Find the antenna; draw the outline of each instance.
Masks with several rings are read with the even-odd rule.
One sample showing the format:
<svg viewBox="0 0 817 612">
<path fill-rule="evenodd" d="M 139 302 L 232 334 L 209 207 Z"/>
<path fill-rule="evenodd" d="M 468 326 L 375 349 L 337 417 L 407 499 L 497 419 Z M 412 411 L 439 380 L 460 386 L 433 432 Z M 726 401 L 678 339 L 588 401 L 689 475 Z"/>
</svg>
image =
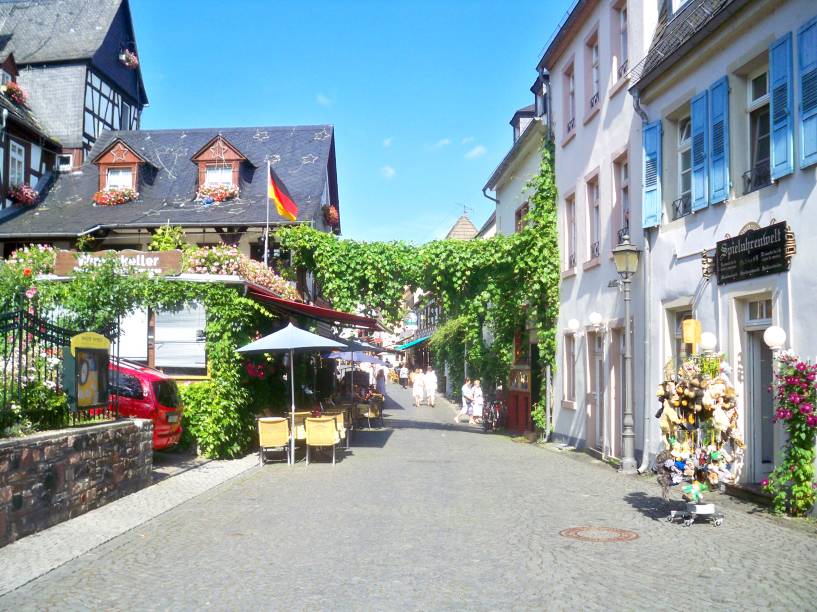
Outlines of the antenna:
<svg viewBox="0 0 817 612">
<path fill-rule="evenodd" d="M 474 209 L 465 203 L 456 202 L 455 205 L 459 207 L 462 207 L 463 212 L 461 213 L 466 216 L 468 212 L 474 212 Z"/>
</svg>

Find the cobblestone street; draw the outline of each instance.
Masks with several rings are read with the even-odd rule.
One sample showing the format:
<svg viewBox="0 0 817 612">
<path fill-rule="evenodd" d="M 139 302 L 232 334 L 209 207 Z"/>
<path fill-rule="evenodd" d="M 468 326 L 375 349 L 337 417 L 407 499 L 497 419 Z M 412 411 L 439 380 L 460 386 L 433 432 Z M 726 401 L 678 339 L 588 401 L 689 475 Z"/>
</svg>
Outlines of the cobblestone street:
<svg viewBox="0 0 817 612">
<path fill-rule="evenodd" d="M 337 464 L 271 464 L 252 470 L 137 527 L 1 598 L 0 608 L 7 610 L 134 609 L 584 609 L 809 609 L 817 592 L 812 576 L 813 529 L 794 529 L 727 503 L 723 527 L 700 523 L 688 528 L 663 521 L 668 511 L 653 480 L 619 477 L 606 466 L 575 453 L 519 443 L 464 425 L 454 426 L 450 404 L 411 408 L 409 392 L 391 384 L 385 429 L 359 432 L 347 457 Z M 559 535 L 566 528 L 591 526 L 636 531 L 638 539 L 618 543 L 581 541 Z"/>
</svg>

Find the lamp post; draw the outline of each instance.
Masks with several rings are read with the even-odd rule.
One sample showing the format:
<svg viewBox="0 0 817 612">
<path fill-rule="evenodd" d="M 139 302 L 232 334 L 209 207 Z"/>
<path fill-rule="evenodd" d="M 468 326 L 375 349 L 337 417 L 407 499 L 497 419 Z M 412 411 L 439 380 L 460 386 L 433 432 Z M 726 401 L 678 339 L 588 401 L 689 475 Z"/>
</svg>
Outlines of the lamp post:
<svg viewBox="0 0 817 612">
<path fill-rule="evenodd" d="M 785 344 L 787 337 L 785 330 L 778 326 L 771 326 L 764 331 L 763 336 L 764 343 L 769 347 L 773 354 L 772 398 L 773 406 L 777 401 L 777 374 L 779 370 L 778 357 L 779 352 Z"/>
<path fill-rule="evenodd" d="M 634 454 L 635 450 L 634 443 L 635 438 L 632 387 L 632 354 L 630 304 L 631 299 L 630 292 L 631 277 L 637 272 L 640 250 L 630 242 L 629 235 L 625 234 L 620 245 L 613 249 L 614 262 L 621 281 L 624 295 L 625 321 L 624 364 L 625 376 L 625 399 L 623 411 L 622 430 L 623 453 L 620 471 L 625 474 L 635 474 L 637 470 L 637 465 Z"/>
</svg>

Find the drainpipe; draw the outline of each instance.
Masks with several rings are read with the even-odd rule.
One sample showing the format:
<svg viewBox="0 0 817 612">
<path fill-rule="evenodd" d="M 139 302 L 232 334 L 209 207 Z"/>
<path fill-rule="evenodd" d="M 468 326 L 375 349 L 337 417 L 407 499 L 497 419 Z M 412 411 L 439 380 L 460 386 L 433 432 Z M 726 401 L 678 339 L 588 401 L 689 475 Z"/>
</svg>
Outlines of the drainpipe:
<svg viewBox="0 0 817 612">
<path fill-rule="evenodd" d="M 482 188 L 482 193 L 484 197 L 492 201 L 497 205 L 499 204 L 499 200 L 498 199 L 491 196 L 486 193 L 487 189 L 487 186 L 486 186 Z"/>
<path fill-rule="evenodd" d="M 650 441 L 650 431 L 652 423 L 650 416 L 649 406 L 652 400 L 652 396 L 649 392 L 650 368 L 651 361 L 648 356 L 650 348 L 651 328 L 651 284 L 650 261 L 651 257 L 650 230 L 644 229 L 644 257 L 643 268 L 645 272 L 643 279 L 644 329 L 643 347 L 644 352 L 643 367 L 644 400 L 642 460 L 640 465 L 637 469 L 638 473 L 644 473 L 649 469 L 650 461 L 649 445 Z M 649 122 L 648 114 L 641 108 L 639 91 L 635 89 L 632 93 L 634 109 L 644 124 Z"/>
<path fill-rule="evenodd" d="M 650 465 L 650 454 L 649 450 L 650 438 L 650 430 L 652 426 L 650 404 L 652 399 L 649 382 L 651 360 L 649 356 L 651 332 L 651 275 L 650 271 L 651 259 L 650 229 L 644 229 L 644 272 L 643 290 L 644 318 L 645 324 L 643 346 L 643 378 L 644 390 L 643 429 L 643 448 L 641 465 L 637 469 L 638 473 L 642 474 L 648 470 Z"/>
</svg>

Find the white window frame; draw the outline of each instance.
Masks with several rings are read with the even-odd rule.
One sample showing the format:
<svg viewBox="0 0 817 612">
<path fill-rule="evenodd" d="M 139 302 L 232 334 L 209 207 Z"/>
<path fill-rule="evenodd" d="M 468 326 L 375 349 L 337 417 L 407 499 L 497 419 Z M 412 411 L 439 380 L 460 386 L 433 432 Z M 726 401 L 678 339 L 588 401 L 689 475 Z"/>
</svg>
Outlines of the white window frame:
<svg viewBox="0 0 817 612">
<path fill-rule="evenodd" d="M 566 334 L 564 337 L 564 354 L 565 366 L 564 389 L 564 400 L 571 402 L 576 402 L 576 374 L 575 370 L 576 364 L 576 336 L 573 334 Z"/>
<path fill-rule="evenodd" d="M 567 241 L 566 250 L 567 259 L 566 264 L 566 269 L 571 269 L 575 267 L 576 259 L 576 207 L 575 196 L 565 199 L 566 205 L 566 220 L 567 230 L 566 237 Z M 573 261 L 571 266 L 571 257 Z"/>
<path fill-rule="evenodd" d="M 773 303 L 771 297 L 765 297 L 761 298 L 748 300 L 746 304 L 746 318 L 745 322 L 747 327 L 762 328 L 767 327 L 772 325 L 773 317 Z M 753 307 L 757 307 L 759 316 L 752 316 Z"/>
<path fill-rule="evenodd" d="M 130 167 L 115 166 L 106 168 L 106 189 L 119 188 L 133 188 L 133 169 Z M 127 181 L 122 179 L 127 175 Z"/>
<path fill-rule="evenodd" d="M 596 34 L 595 39 L 590 45 L 591 49 L 591 98 L 596 95 L 600 95 L 600 81 L 599 58 L 599 49 L 598 34 Z"/>
<path fill-rule="evenodd" d="M 220 185 L 225 185 L 232 186 L 233 182 L 232 165 L 228 164 L 206 164 L 205 169 L 205 185 L 213 186 Z M 228 180 L 224 180 L 223 174 L 225 173 L 229 175 Z M 211 170 L 213 174 L 211 179 Z"/>
<path fill-rule="evenodd" d="M 588 261 L 593 259 L 598 256 L 593 253 L 593 245 L 598 243 L 599 253 L 601 248 L 601 227 L 599 175 L 597 173 L 587 184 L 588 214 L 590 225 L 590 242 L 588 246 Z"/>
<path fill-rule="evenodd" d="M 13 187 L 25 183 L 25 163 L 25 147 L 13 139 L 10 139 L 9 152 L 9 187 Z"/>
<path fill-rule="evenodd" d="M 682 348 L 686 351 L 686 347 L 683 341 L 683 321 L 693 319 L 693 310 L 688 306 L 687 308 L 681 308 L 669 311 L 672 324 L 672 335 L 673 339 L 672 346 L 672 357 L 676 368 L 680 366 L 681 362 Z M 691 356 L 691 353 L 686 353 L 687 358 Z"/>
<path fill-rule="evenodd" d="M 677 185 L 677 190 L 678 198 L 682 198 L 686 193 L 691 197 L 692 175 L 692 165 L 691 152 L 689 158 L 689 166 L 686 171 L 689 176 L 689 189 L 685 192 L 683 188 L 683 177 L 684 173 L 683 158 L 684 154 L 691 151 L 692 136 L 691 133 L 691 115 L 679 119 L 677 126 Z M 685 121 L 689 128 L 689 137 L 683 140 L 683 126 Z"/>
<path fill-rule="evenodd" d="M 771 152 L 771 127 L 769 79 L 769 70 L 767 65 L 749 75 L 746 82 L 747 86 L 747 118 L 749 141 L 749 165 L 750 169 L 754 169 L 759 160 L 755 159 L 755 154 L 757 150 L 757 144 L 754 140 L 756 135 L 754 129 L 752 118 L 753 113 L 766 107 L 769 113 L 769 128 L 767 136 L 769 139 L 769 159 Z M 760 76 L 766 74 L 766 90 L 764 94 L 757 98 L 753 98 L 753 81 Z"/>
<path fill-rule="evenodd" d="M 68 154 L 58 154 L 56 157 L 56 168 L 58 172 L 68 172 L 72 170 L 73 164 L 72 155 Z M 67 158 L 67 163 L 62 163 L 66 160 Z"/>
<path fill-rule="evenodd" d="M 626 2 L 618 8 L 619 30 L 619 66 L 621 66 L 628 62 L 628 40 L 627 17 L 627 7 Z"/>
<path fill-rule="evenodd" d="M 4 85 L 14 80 L 11 75 L 11 74 L 6 71 L 2 69 L 0 69 L 0 85 Z"/>
</svg>

